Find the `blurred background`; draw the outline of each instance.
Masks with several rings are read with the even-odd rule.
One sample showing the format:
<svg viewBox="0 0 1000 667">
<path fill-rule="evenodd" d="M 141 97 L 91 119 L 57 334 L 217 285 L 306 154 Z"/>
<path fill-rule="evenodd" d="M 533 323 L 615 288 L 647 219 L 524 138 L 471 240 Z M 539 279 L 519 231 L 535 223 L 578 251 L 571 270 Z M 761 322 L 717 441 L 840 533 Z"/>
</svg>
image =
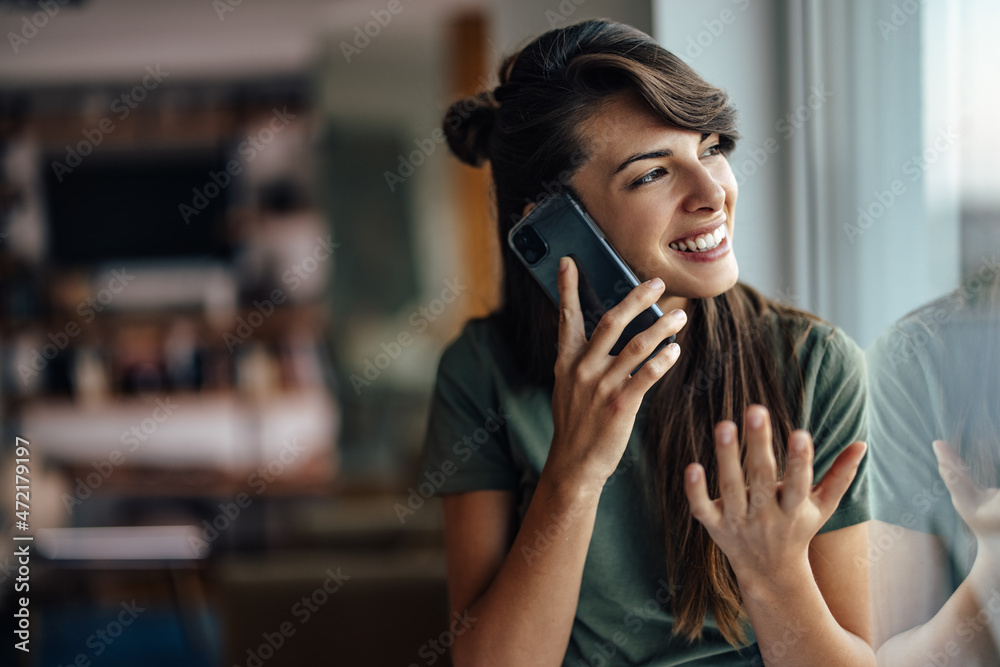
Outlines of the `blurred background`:
<svg viewBox="0 0 1000 667">
<path fill-rule="evenodd" d="M 463 626 L 448 619 L 440 510 L 416 466 L 438 355 L 466 319 L 487 313 L 497 301 L 497 244 L 486 171 L 466 168 L 448 155 L 439 124 L 450 101 L 493 85 L 498 59 L 538 33 L 582 19 L 605 16 L 648 31 L 712 83 L 727 88 L 740 110 L 743 140 L 730 160 L 740 185 L 738 252 L 742 278 L 771 296 L 820 313 L 865 346 L 894 320 L 974 274 L 1000 270 L 1000 140 L 995 35 L 1000 29 L 1000 8 L 988 0 L 617 0 L 284 0 L 174 0 L 1 0 L 0 10 L 0 504 L 6 544 L 0 551 L 0 605 L 6 619 L 30 596 L 30 654 L 4 640 L 0 662 L 13 665 L 303 665 L 449 665 L 446 650 Z M 20 574 L 13 537 L 31 535 L 30 577 Z"/>
</svg>

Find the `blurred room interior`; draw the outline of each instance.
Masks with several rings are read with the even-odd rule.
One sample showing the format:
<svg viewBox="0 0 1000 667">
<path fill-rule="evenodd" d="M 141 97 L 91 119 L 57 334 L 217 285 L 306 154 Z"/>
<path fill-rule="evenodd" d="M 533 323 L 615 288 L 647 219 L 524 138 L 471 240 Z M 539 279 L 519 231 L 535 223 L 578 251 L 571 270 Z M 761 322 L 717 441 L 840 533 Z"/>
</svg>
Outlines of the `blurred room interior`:
<svg viewBox="0 0 1000 667">
<path fill-rule="evenodd" d="M 863 347 L 908 310 L 953 288 L 1000 250 L 996 107 L 996 58 L 990 36 L 1000 17 L 988 0 L 925 3 L 920 11 L 894 15 L 894 2 L 778 0 L 623 0 L 452 0 L 320 1 L 189 0 L 137 3 L 115 0 L 32 2 L 0 1 L 0 450 L 3 479 L 13 478 L 16 437 L 31 442 L 31 528 L 39 555 L 31 580 L 36 650 L 25 657 L 4 642 L 0 663 L 49 667 L 101 655 L 101 665 L 307 665 L 323 658 L 345 665 L 450 664 L 440 644 L 448 619 L 440 509 L 415 473 L 438 355 L 466 321 L 495 307 L 498 264 L 487 171 L 467 169 L 449 157 L 439 127 L 448 103 L 490 85 L 498 59 L 529 37 L 571 21 L 603 15 L 648 31 L 732 95 L 742 114 L 743 142 L 731 159 L 741 187 L 741 279 L 843 326 Z M 134 600 L 144 610 L 118 641 L 88 641 Z M 3 614 L 12 603 L 11 556 L 0 556 Z M 4 487 L 3 526 L 14 533 L 14 496 Z"/>
</svg>

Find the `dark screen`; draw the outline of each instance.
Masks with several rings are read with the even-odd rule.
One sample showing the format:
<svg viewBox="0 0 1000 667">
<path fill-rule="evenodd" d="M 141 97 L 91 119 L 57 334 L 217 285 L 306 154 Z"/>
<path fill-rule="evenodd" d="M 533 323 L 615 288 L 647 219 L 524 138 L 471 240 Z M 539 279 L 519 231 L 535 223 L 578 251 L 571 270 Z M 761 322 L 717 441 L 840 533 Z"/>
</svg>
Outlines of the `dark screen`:
<svg viewBox="0 0 1000 667">
<path fill-rule="evenodd" d="M 51 258 L 65 264 L 86 264 L 124 258 L 228 257 L 229 249 L 223 233 L 224 212 L 237 178 L 226 175 L 222 151 L 201 151 L 92 153 L 68 173 L 57 174 L 52 166 L 54 159 L 65 163 L 65 154 L 52 156 L 44 163 L 47 212 L 49 221 Z M 213 172 L 223 184 L 229 176 L 228 186 L 219 188 L 216 196 L 197 200 L 202 209 L 195 207 L 195 187 L 202 194 L 214 194 Z M 187 224 L 180 208 L 182 204 L 190 207 Z"/>
</svg>

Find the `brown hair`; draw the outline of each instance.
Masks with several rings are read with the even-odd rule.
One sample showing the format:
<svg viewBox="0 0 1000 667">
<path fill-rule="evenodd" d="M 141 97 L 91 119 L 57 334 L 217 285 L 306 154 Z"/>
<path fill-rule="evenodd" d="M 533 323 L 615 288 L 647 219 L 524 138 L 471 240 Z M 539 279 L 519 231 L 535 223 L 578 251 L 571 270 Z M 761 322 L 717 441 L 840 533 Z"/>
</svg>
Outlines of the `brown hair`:
<svg viewBox="0 0 1000 667">
<path fill-rule="evenodd" d="M 618 95 L 634 91 L 665 123 L 695 131 L 719 134 L 723 154 L 731 153 L 737 139 L 736 113 L 724 90 L 709 85 L 686 64 L 642 32 L 628 26 L 594 19 L 545 33 L 501 63 L 497 89 L 454 103 L 442 124 L 453 152 L 471 166 L 490 161 L 503 257 L 503 302 L 495 318 L 513 348 L 525 382 L 552 387 L 558 325 L 556 309 L 507 247 L 506 234 L 520 218 L 525 205 L 569 187 L 569 178 L 588 158 L 586 140 L 577 133 L 581 123 Z M 681 476 L 686 464 L 698 460 L 705 466 L 710 492 L 717 498 L 719 489 L 712 425 L 726 418 L 742 424 L 744 409 L 755 401 L 769 406 L 776 442 L 786 442 L 803 399 L 801 380 L 793 371 L 789 394 L 780 369 L 794 362 L 795 333 L 786 327 L 789 321 L 803 322 L 802 313 L 767 300 L 747 286 L 741 284 L 714 298 L 693 300 L 690 322 L 679 338 L 684 351 L 674 368 L 652 389 L 643 442 L 656 477 L 656 493 L 664 531 L 669 579 L 681 589 L 673 599 L 674 633 L 692 640 L 699 638 L 709 608 L 725 638 L 734 645 L 746 643 L 745 614 L 735 576 L 727 559 L 701 525 L 690 516 Z M 781 330 L 777 347 L 773 335 L 760 335 L 774 326 Z M 775 456 L 783 470 L 784 447 L 776 447 Z M 703 369 L 712 361 L 713 372 L 706 376 Z"/>
</svg>

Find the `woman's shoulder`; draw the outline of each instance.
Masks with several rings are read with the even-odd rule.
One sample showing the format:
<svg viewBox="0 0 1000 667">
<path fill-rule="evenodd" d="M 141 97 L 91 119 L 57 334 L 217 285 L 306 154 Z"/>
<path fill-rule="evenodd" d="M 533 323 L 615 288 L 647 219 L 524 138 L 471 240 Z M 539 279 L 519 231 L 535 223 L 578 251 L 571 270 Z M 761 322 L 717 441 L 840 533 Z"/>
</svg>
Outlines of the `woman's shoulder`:
<svg viewBox="0 0 1000 667">
<path fill-rule="evenodd" d="M 509 354 L 496 316 L 492 315 L 484 317 L 471 319 L 465 323 L 459 335 L 447 345 L 441 355 L 440 368 L 458 371 L 485 371 L 502 365 Z"/>
<path fill-rule="evenodd" d="M 444 348 L 438 365 L 437 384 L 439 390 L 451 386 L 479 394 L 486 392 L 493 394 L 505 394 L 521 385 L 520 377 L 502 326 L 496 314 L 472 319 L 465 324 L 460 334 Z"/>
<path fill-rule="evenodd" d="M 782 337 L 791 344 L 800 365 L 807 367 L 823 367 L 825 372 L 832 372 L 834 366 L 850 371 L 864 371 L 864 353 L 854 340 L 841 328 L 805 311 L 783 305 L 779 305 L 768 310 L 765 316 L 769 318 L 775 337 Z"/>
</svg>

